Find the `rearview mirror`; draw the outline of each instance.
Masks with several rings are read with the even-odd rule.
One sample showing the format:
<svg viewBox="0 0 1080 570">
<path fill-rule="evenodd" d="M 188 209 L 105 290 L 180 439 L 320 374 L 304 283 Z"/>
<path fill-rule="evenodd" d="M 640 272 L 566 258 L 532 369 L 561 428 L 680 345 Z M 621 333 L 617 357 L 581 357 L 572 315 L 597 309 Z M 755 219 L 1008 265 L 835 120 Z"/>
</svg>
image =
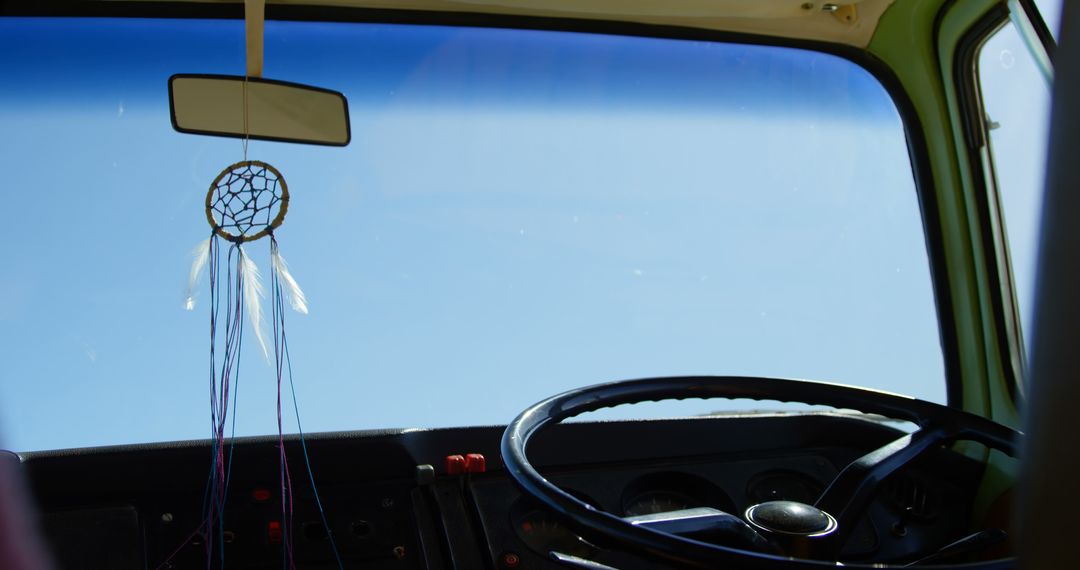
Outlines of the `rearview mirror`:
<svg viewBox="0 0 1080 570">
<path fill-rule="evenodd" d="M 293 83 L 239 76 L 178 74 L 169 79 L 170 108 L 172 124 L 177 131 L 187 133 L 312 144 L 343 146 L 348 144 L 351 138 L 346 97 L 339 92 Z"/>
</svg>

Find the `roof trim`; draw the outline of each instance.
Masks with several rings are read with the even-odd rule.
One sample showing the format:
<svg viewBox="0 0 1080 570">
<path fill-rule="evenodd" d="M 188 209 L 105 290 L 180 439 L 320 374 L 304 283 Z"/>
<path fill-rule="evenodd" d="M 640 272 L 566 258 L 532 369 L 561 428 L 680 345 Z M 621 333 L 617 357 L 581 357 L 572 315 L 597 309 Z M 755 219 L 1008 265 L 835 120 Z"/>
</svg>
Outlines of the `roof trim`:
<svg viewBox="0 0 1080 570">
<path fill-rule="evenodd" d="M 470 13 L 536 17 L 585 19 L 680 27 L 826 42 L 864 48 L 869 45 L 881 17 L 895 0 L 839 0 L 831 3 L 818 0 L 774 0 L 767 2 L 756 0 L 267 0 L 267 6 L 303 6 L 337 8 L 387 9 L 409 11 Z M 242 5 L 236 0 L 179 0 L 191 4 Z M 98 0 L 102 4 L 128 0 Z M 156 0 L 143 0 L 152 4 Z"/>
</svg>

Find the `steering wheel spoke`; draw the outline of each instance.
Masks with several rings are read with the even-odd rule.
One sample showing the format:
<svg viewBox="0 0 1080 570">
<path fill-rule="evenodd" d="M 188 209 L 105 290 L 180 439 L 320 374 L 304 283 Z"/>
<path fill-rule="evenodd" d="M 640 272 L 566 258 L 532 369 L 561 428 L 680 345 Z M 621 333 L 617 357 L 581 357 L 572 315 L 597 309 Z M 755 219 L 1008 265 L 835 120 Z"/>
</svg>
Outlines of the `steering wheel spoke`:
<svg viewBox="0 0 1080 570">
<path fill-rule="evenodd" d="M 837 552 L 874 497 L 881 483 L 891 474 L 914 459 L 928 449 L 952 438 L 956 435 L 937 425 L 930 425 L 899 438 L 857 459 L 845 467 L 830 484 L 813 505 L 830 514 L 837 520 L 838 526 L 836 533 L 831 537 Z"/>
</svg>

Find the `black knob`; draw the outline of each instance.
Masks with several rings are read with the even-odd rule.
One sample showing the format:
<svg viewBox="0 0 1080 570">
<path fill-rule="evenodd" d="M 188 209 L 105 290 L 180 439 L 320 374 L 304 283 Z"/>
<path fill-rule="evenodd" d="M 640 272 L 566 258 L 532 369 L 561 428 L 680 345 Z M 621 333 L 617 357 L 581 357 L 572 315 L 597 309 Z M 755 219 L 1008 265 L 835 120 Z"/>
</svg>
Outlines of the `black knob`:
<svg viewBox="0 0 1080 570">
<path fill-rule="evenodd" d="M 746 512 L 746 519 L 753 525 L 769 533 L 776 533 L 789 535 L 820 536 L 831 533 L 835 529 L 837 524 L 834 518 L 827 513 L 815 507 L 794 501 L 786 501 L 780 500 L 761 503 L 750 507 Z"/>
</svg>

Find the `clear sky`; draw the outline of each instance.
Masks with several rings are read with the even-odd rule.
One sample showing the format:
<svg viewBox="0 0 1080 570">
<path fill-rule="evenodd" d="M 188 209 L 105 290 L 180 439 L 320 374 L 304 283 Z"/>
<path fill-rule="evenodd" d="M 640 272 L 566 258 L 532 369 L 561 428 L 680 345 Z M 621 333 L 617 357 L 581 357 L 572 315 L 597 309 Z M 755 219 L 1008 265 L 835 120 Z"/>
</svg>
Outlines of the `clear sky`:
<svg viewBox="0 0 1080 570">
<path fill-rule="evenodd" d="M 944 402 L 943 366 L 923 234 L 902 125 L 887 92 L 865 70 L 833 56 L 789 49 L 562 33 L 423 27 L 269 22 L 265 76 L 337 89 L 349 96 L 354 141 L 344 149 L 253 141 L 248 155 L 281 169 L 293 193 L 289 215 L 278 234 L 283 252 L 310 301 L 310 315 L 286 315 L 302 415 L 306 431 L 505 423 L 529 403 L 571 387 L 622 378 L 683 374 L 750 374 L 804 377 L 876 387 Z M 239 22 L 71 21 L 0 20 L 0 148 L 6 221 L 0 227 L 0 329 L 6 364 L 0 372 L 0 437 L 8 448 L 23 450 L 198 438 L 209 435 L 206 284 L 194 313 L 182 310 L 191 249 L 208 234 L 201 201 L 217 172 L 242 157 L 239 141 L 175 133 L 169 123 L 166 79 L 173 73 L 243 73 L 243 27 Z M 275 432 L 273 373 L 248 334 L 239 388 L 238 434 Z M 724 405 L 712 402 L 656 407 L 655 413 L 708 411 Z M 269 244 L 260 240 L 248 250 L 266 274 Z"/>
</svg>

